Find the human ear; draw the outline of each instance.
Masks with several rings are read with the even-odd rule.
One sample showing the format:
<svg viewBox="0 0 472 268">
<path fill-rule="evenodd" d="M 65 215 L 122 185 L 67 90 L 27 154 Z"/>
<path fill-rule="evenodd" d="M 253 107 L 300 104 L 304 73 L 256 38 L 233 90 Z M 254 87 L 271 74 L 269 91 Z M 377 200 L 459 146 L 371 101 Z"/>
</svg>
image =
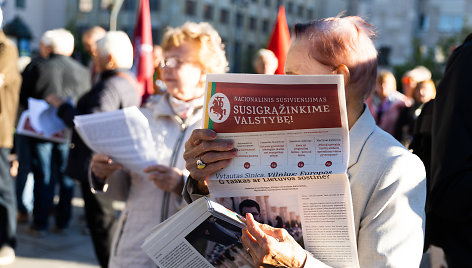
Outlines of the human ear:
<svg viewBox="0 0 472 268">
<path fill-rule="evenodd" d="M 341 64 L 336 67 L 335 72 L 337 74 L 342 74 L 344 77 L 344 85 L 347 86 L 350 81 L 350 72 L 347 66 L 343 64 Z"/>
<path fill-rule="evenodd" d="M 114 70 L 116 67 L 115 59 L 114 59 L 113 55 L 109 54 L 111 55 L 106 56 L 107 60 L 106 69 L 110 70 Z"/>
</svg>

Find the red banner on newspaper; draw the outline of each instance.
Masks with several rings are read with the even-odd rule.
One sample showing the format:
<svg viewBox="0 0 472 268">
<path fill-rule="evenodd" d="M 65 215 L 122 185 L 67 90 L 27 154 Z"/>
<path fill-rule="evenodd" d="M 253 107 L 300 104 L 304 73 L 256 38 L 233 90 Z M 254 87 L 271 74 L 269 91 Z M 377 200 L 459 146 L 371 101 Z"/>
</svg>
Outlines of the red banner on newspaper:
<svg viewBox="0 0 472 268">
<path fill-rule="evenodd" d="M 206 105 L 207 110 L 204 127 L 212 129 L 219 133 L 258 132 L 280 130 L 327 128 L 341 128 L 341 120 L 337 88 L 337 84 L 255 84 L 241 83 L 209 82 L 208 87 Z"/>
</svg>

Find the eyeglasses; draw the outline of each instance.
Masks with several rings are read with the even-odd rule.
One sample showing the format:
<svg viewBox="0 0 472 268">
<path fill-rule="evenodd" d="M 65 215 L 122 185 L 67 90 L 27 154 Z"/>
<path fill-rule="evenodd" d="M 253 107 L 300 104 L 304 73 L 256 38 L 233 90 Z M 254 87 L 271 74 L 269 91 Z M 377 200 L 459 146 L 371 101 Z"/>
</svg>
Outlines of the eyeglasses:
<svg viewBox="0 0 472 268">
<path fill-rule="evenodd" d="M 181 66 L 182 64 L 187 63 L 198 63 L 195 61 L 184 60 L 174 57 L 170 57 L 165 59 L 160 62 L 160 67 L 162 68 L 166 67 L 171 68 L 177 68 Z"/>
</svg>

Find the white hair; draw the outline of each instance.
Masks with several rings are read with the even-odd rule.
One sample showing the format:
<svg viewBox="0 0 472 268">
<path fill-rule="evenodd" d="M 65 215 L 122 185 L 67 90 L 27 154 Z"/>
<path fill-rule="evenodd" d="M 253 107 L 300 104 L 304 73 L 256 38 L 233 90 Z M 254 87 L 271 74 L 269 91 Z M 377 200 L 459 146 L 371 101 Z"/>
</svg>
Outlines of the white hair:
<svg viewBox="0 0 472 268">
<path fill-rule="evenodd" d="M 405 73 L 403 77 L 411 77 L 414 81 L 418 83 L 423 81 L 430 80 L 432 76 L 431 71 L 424 66 L 418 66 L 413 69 Z"/>
<path fill-rule="evenodd" d="M 50 47 L 53 53 L 62 55 L 69 56 L 73 53 L 74 47 L 74 38 L 72 34 L 68 31 L 64 29 L 60 28 L 60 29 L 49 30 L 44 33 L 41 39 L 41 43 L 46 46 Z"/>
<path fill-rule="evenodd" d="M 132 69 L 133 61 L 133 48 L 130 40 L 126 33 L 122 31 L 110 31 L 102 38 L 97 41 L 97 51 L 101 57 L 106 57 L 111 56 L 118 68 Z"/>
<path fill-rule="evenodd" d="M 278 60 L 274 53 L 270 50 L 262 48 L 263 49 L 259 49 L 255 55 L 253 62 L 254 65 L 259 64 L 259 62 L 263 59 L 261 58 L 266 58 L 269 62 L 270 65 L 278 65 Z"/>
<path fill-rule="evenodd" d="M 51 30 L 44 32 L 41 38 L 40 42 L 45 46 L 50 47 L 52 45 L 52 41 L 54 33 L 52 30 Z"/>
<path fill-rule="evenodd" d="M 2 28 L 3 18 L 3 13 L 1 7 L 0 8 L 0 30 Z"/>
</svg>

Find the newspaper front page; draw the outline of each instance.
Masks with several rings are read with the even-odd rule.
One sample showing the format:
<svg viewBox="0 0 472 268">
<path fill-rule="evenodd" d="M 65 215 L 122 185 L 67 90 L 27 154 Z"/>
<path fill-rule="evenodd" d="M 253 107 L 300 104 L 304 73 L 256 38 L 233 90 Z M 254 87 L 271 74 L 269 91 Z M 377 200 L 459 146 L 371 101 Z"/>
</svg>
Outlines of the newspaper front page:
<svg viewBox="0 0 472 268">
<path fill-rule="evenodd" d="M 275 227 L 284 228 L 307 250 L 316 258 L 324 263 L 333 267 L 359 267 L 358 262 L 350 188 L 346 173 L 347 169 L 349 144 L 348 129 L 343 79 L 343 75 L 309 76 L 282 76 L 231 74 L 218 75 L 211 74 L 207 76 L 205 103 L 204 128 L 216 130 L 219 139 L 229 139 L 234 141 L 238 154 L 228 167 L 212 175 L 207 181 L 211 197 L 228 208 L 244 215 L 248 212 L 252 213 L 257 220 Z"/>
</svg>

